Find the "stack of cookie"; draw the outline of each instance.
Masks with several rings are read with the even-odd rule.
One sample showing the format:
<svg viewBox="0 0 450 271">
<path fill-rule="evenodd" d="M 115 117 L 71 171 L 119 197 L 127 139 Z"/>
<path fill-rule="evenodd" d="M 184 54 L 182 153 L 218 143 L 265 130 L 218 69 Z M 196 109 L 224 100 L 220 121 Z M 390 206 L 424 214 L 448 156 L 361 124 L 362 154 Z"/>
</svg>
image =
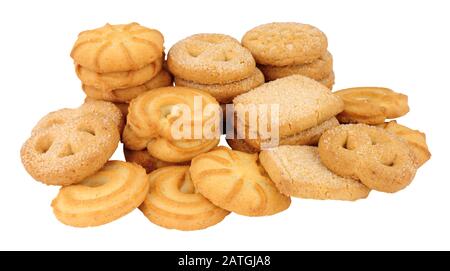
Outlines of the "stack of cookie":
<svg viewBox="0 0 450 271">
<path fill-rule="evenodd" d="M 264 76 L 256 67 L 255 61 L 250 52 L 245 48 L 235 39 L 229 36 L 220 34 L 197 34 L 181 40 L 177 43 L 169 50 L 167 63 L 170 71 L 175 77 L 175 85 L 189 87 L 199 89 L 207 92 L 213 96 L 221 104 L 225 104 L 230 103 L 235 96 L 246 92 L 264 83 Z"/>
<path fill-rule="evenodd" d="M 141 93 L 153 88 L 171 85 L 172 81 L 170 74 L 162 69 L 164 60 L 163 49 L 164 38 L 158 30 L 146 28 L 136 23 L 122 25 L 113 25 L 107 24 L 100 28 L 81 32 L 72 50 L 71 55 L 75 62 L 77 76 L 82 82 L 82 87 L 88 98 L 115 102 L 126 113 L 126 106 L 131 100 Z"/>
<path fill-rule="evenodd" d="M 326 36 L 323 32 L 311 25 L 296 23 L 270 23 L 256 27 L 249 31 L 243 36 L 242 41 L 243 46 L 249 49 L 254 57 L 260 69 L 263 73 L 266 81 L 270 81 L 291 75 L 301 75 L 306 76 L 320 82 L 328 88 L 331 89 L 334 84 L 333 60 L 331 55 L 327 50 L 328 44 Z"/>
<path fill-rule="evenodd" d="M 335 117 L 338 113 L 342 112 L 344 106 L 342 101 L 338 96 L 334 95 L 324 86 L 316 81 L 304 76 L 298 75 L 293 75 L 266 83 L 246 93 L 237 96 L 233 101 L 235 107 L 237 138 L 234 138 L 227 134 L 227 140 L 231 146 L 239 150 L 244 151 L 257 152 L 263 148 L 273 147 L 268 144 L 291 145 L 311 145 L 316 144 L 323 132 L 340 124 Z M 250 125 L 251 118 L 247 112 L 250 112 L 253 107 L 263 107 L 267 105 L 277 105 L 279 112 L 275 112 L 267 111 L 267 115 L 262 115 L 260 111 L 257 112 L 257 120 L 260 125 Z M 270 114 L 274 114 L 279 117 L 277 125 L 278 132 L 274 130 L 273 124 L 266 122 L 267 127 L 263 127 L 260 119 L 266 118 L 271 119 Z"/>
</svg>

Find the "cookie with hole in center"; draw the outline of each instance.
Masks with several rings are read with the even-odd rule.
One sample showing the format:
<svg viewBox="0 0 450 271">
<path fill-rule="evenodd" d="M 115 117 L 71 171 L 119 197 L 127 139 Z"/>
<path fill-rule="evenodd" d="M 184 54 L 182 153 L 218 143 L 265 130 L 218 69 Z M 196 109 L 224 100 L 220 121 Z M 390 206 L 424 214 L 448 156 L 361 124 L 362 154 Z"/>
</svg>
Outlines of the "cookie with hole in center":
<svg viewBox="0 0 450 271">
<path fill-rule="evenodd" d="M 35 179 L 48 185 L 70 185 L 81 181 L 88 176 L 99 170 L 108 160 L 116 150 L 120 137 L 119 130 L 122 120 L 122 116 L 118 108 L 111 103 L 98 101 L 99 102 L 89 102 L 75 109 L 63 109 L 50 113 L 39 121 L 33 130 L 31 136 L 23 145 L 21 151 L 22 163 L 29 174 Z"/>
<path fill-rule="evenodd" d="M 169 50 L 167 62 L 170 72 L 176 77 L 202 84 L 224 84 L 245 79 L 251 76 L 254 72 L 256 65 L 254 60 L 249 50 L 245 48 L 235 39 L 229 36 L 221 34 L 195 34 L 178 42 Z"/>
<path fill-rule="evenodd" d="M 365 185 L 371 189 L 384 192 L 394 193 L 408 186 L 412 181 L 418 168 L 413 154 L 406 142 L 395 135 L 377 127 L 363 124 L 349 124 L 338 126 L 325 132 L 320 139 L 318 147 L 321 162 L 329 169 L 340 176 L 359 180 Z"/>
</svg>

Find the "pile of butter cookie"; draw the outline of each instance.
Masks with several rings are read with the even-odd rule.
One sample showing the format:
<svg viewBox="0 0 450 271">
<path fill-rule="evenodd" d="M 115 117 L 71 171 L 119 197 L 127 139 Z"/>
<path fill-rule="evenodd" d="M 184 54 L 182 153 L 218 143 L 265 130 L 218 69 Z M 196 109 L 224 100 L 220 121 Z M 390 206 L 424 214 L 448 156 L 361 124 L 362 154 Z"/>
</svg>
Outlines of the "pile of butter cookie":
<svg viewBox="0 0 450 271">
<path fill-rule="evenodd" d="M 26 171 L 36 180 L 48 185 L 62 186 L 51 205 L 56 218 L 64 224 L 77 227 L 99 226 L 114 221 L 138 208 L 152 223 L 169 229 L 196 230 L 207 228 L 221 222 L 230 212 L 246 216 L 264 216 L 273 215 L 288 209 L 292 198 L 353 201 L 367 197 L 372 190 L 391 193 L 402 190 L 411 183 L 417 171 L 431 156 L 423 133 L 400 124 L 395 120 L 409 112 L 407 96 L 387 88 L 375 87 L 360 87 L 331 91 L 334 81 L 333 61 L 325 34 L 314 26 L 297 23 L 272 23 L 256 27 L 246 33 L 241 42 L 230 36 L 222 34 L 196 34 L 179 41 L 169 49 L 166 62 L 163 35 L 157 30 L 132 23 L 123 25 L 109 25 L 80 33 L 71 53 L 86 99 L 78 108 L 57 110 L 43 117 L 32 130 L 21 150 L 21 158 Z M 276 110 L 258 111 L 253 119 L 248 112 L 254 107 L 276 104 Z M 110 160 L 121 143 L 126 161 Z M 187 114 L 192 120 L 174 129 Z M 225 138 L 229 146 L 219 146 L 220 138 Z M 226 125 L 226 135 L 222 134 L 224 121 Z M 266 122 L 275 116 L 276 122 Z"/>
</svg>

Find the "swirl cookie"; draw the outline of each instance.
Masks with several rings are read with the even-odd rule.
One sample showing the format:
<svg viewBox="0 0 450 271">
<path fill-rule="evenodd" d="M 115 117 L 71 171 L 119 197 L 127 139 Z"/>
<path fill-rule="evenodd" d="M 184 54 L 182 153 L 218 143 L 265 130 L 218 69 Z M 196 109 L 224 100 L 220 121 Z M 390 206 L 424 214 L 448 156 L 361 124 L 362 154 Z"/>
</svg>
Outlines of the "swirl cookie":
<svg viewBox="0 0 450 271">
<path fill-rule="evenodd" d="M 109 101 L 117 103 L 128 103 L 135 98 L 140 94 L 149 90 L 162 87 L 171 86 L 172 84 L 172 79 L 171 75 L 167 71 L 163 69 L 154 77 L 148 81 L 141 85 L 134 87 L 127 88 L 121 89 L 116 89 L 109 91 L 104 91 L 91 86 L 83 85 L 82 87 L 87 96 L 94 99 L 98 100 L 102 100 Z"/>
<path fill-rule="evenodd" d="M 258 66 L 264 75 L 266 81 L 272 81 L 280 78 L 285 77 L 292 75 L 302 75 L 318 81 L 319 81 L 330 76 L 333 71 L 333 59 L 331 53 L 327 52 L 318 59 L 310 63 L 305 64 L 282 66 L 258 65 Z"/>
<path fill-rule="evenodd" d="M 225 147 L 219 147 L 209 152 L 199 155 L 192 160 L 190 170 L 192 180 L 198 192 L 202 194 L 214 204 L 226 210 L 248 216 L 259 216 L 272 215 L 287 209 L 290 205 L 290 198 L 281 194 L 276 188 L 274 184 L 269 178 L 259 163 L 257 154 L 250 154 L 229 149 Z"/>
<path fill-rule="evenodd" d="M 380 128 L 363 124 L 350 124 L 348 125 L 341 125 L 325 132 L 320 139 L 319 144 L 319 153 L 322 163 L 329 169 L 335 173 L 343 177 L 359 180 L 365 185 L 371 189 L 379 191 L 392 193 L 401 190 L 411 183 L 414 177 L 417 167 L 414 157 L 407 144 L 402 140 L 396 136 Z"/>
<path fill-rule="evenodd" d="M 122 121 L 121 113 L 113 104 L 105 102 L 89 102 L 76 109 L 63 109 L 50 113 L 39 121 L 33 130 L 31 136 L 23 145 L 21 151 L 22 163 L 29 174 L 35 179 L 48 185 L 67 185 L 79 182 L 101 168 L 113 154 L 118 145 L 120 136 L 118 127 Z"/>
<path fill-rule="evenodd" d="M 163 45 L 164 39 L 161 33 L 157 30 L 144 27 L 135 23 L 120 25 L 113 25 L 107 24 L 100 28 L 84 31 L 79 34 L 71 52 L 71 56 L 76 63 L 91 71 L 99 73 L 109 73 L 135 71 L 141 69 L 160 58 L 163 51 Z"/>
<path fill-rule="evenodd" d="M 176 77 L 175 80 L 175 86 L 183 86 L 202 90 L 209 93 L 221 103 L 228 103 L 232 102 L 233 98 L 240 94 L 244 93 L 250 90 L 263 84 L 264 82 L 264 77 L 262 73 L 259 69 L 255 68 L 254 72 L 250 77 L 237 81 L 225 84 L 209 84 L 209 85 L 197 83 L 180 78 Z"/>
<path fill-rule="evenodd" d="M 416 161 L 419 167 L 423 165 L 427 161 L 431 158 L 431 154 L 428 148 L 426 141 L 426 137 L 425 133 L 419 132 L 421 131 L 411 129 L 405 126 L 398 124 L 395 120 L 390 122 L 377 125 L 377 126 L 386 130 L 387 131 L 391 132 L 405 140 L 412 151 L 416 159 Z"/>
<path fill-rule="evenodd" d="M 250 52 L 245 48 L 241 46 L 239 42 L 230 36 L 219 34 L 196 34 L 178 42 L 169 50 L 167 62 L 170 72 L 176 77 L 202 84 L 224 84 L 245 79 L 251 76 L 254 72 L 256 64 Z"/>
<path fill-rule="evenodd" d="M 243 46 L 249 49 L 258 64 L 277 66 L 298 65 L 313 62 L 326 54 L 328 44 L 327 39 L 324 33 L 315 27 L 310 25 L 297 23 L 282 23 L 278 22 L 261 25 L 254 28 L 249 31 L 243 36 L 242 41 Z"/>
<path fill-rule="evenodd" d="M 370 191 L 367 187 L 360 182 L 349 178 L 344 178 L 337 175 L 328 170 L 320 161 L 317 147 L 307 146 L 282 146 L 262 151 L 259 156 L 262 165 L 281 192 L 286 195 L 291 196 L 310 199 L 316 199 L 347 200 L 351 201 L 366 198 Z"/>
<path fill-rule="evenodd" d="M 139 206 L 144 200 L 149 188 L 149 185 L 145 171 L 142 167 L 134 164 L 120 161 L 109 161 L 103 168 L 94 174 L 86 178 L 78 184 L 64 187 L 60 190 L 57 196 L 52 203 L 53 210 L 56 218 L 64 224 L 76 227 L 85 227 L 102 225 L 113 221 L 127 214 Z"/>
<path fill-rule="evenodd" d="M 133 70 L 120 72 L 104 73 L 98 73 L 85 68 L 78 64 L 76 64 L 76 73 L 79 78 L 83 84 L 99 90 L 104 92 L 111 91 L 115 89 L 124 89 L 133 87 L 141 85 L 155 77 L 162 69 L 163 58 L 159 58 L 151 63 L 138 70 Z"/>
<path fill-rule="evenodd" d="M 345 89 L 334 92 L 334 94 L 342 98 L 344 102 L 344 111 L 337 116 L 338 120 L 342 123 L 354 123 L 377 124 L 384 123 L 385 120 L 399 117 L 404 115 L 409 111 L 408 102 L 408 98 L 405 94 L 397 93 L 387 88 L 369 87 L 359 87 L 353 88 Z"/>
<path fill-rule="evenodd" d="M 213 97 L 203 91 L 181 87 L 168 87 L 153 90 L 140 95 L 130 103 L 129 112 L 127 119 L 127 124 L 124 130 L 123 139 L 126 148 L 132 150 L 140 150 L 147 149 L 150 155 L 164 161 L 177 163 L 191 160 L 195 156 L 216 147 L 219 141 L 221 121 L 219 104 Z"/>
<path fill-rule="evenodd" d="M 160 226 L 171 229 L 183 230 L 187 231 L 204 229 L 220 222 L 230 213 L 214 205 L 203 196 L 196 192 L 189 175 L 189 166 L 172 166 L 159 169 L 151 173 L 149 177 L 150 188 L 145 200 L 139 208 L 150 221 Z"/>
<path fill-rule="evenodd" d="M 178 163 L 173 163 L 162 161 L 150 155 L 147 150 L 142 150 L 138 151 L 130 150 L 123 148 L 125 159 L 128 162 L 135 163 L 141 166 L 145 169 L 147 173 L 150 173 L 155 170 L 163 167 L 179 165 L 188 165 L 189 163 L 190 162 Z"/>
</svg>

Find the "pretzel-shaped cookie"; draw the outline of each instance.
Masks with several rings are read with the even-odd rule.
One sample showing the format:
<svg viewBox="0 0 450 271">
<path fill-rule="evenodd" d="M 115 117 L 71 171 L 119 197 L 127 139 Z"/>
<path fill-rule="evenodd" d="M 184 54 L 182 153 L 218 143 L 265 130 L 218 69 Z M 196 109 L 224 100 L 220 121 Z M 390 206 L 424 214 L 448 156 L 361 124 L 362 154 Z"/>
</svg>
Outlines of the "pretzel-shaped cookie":
<svg viewBox="0 0 450 271">
<path fill-rule="evenodd" d="M 213 204 L 200 194 L 196 192 L 192 182 L 190 178 L 188 166 L 171 166 L 159 169 L 151 173 L 149 176 L 150 187 L 149 192 L 140 208 L 146 217 L 152 222 L 166 228 L 182 230 L 197 230 L 206 228 L 216 224 L 223 220 L 229 213 L 229 212 L 218 207 Z"/>
<path fill-rule="evenodd" d="M 86 104 L 76 109 L 63 109 L 49 114 L 40 121 L 33 130 L 31 136 L 24 144 L 21 150 L 22 161 L 29 174 L 37 180 L 50 185 L 67 185 L 79 182 L 102 167 L 114 153 L 120 138 L 118 126 L 121 121 L 121 113 L 113 104 L 105 102 L 95 102 Z"/>
<path fill-rule="evenodd" d="M 219 110 L 219 105 L 213 97 L 203 91 L 181 87 L 168 87 L 153 90 L 139 96 L 131 102 L 127 119 L 127 124 L 124 130 L 123 136 L 123 140 L 126 147 L 131 150 L 141 150 L 146 148 L 152 156 L 164 161 L 171 162 L 183 162 L 188 161 L 198 154 L 209 150 L 218 145 L 219 139 L 218 134 L 213 138 L 205 138 L 205 126 L 211 123 L 215 130 L 221 124 L 220 119 L 220 115 L 216 114 L 219 111 L 211 112 L 206 112 L 205 107 L 212 106 Z M 172 125 L 177 121 L 185 117 L 182 108 L 187 106 L 189 108 L 190 120 L 190 138 L 177 138 L 173 136 Z M 195 101 L 199 101 L 202 105 L 201 112 L 197 112 L 199 116 L 194 116 L 196 108 Z M 194 137 L 194 129 L 202 126 L 202 133 L 198 139 Z"/>
<path fill-rule="evenodd" d="M 336 91 L 335 94 L 342 98 L 344 102 L 344 111 L 337 116 L 338 120 L 342 123 L 356 123 L 377 124 L 381 124 L 387 119 L 396 118 L 404 115 L 409 111 L 408 102 L 408 98 L 406 95 L 398 93 L 386 88 L 370 87 L 357 87 Z"/>
<path fill-rule="evenodd" d="M 214 204 L 226 210 L 232 211 L 242 215 L 253 216 L 260 216 L 271 215 L 282 211 L 286 209 L 290 206 L 290 198 L 281 194 L 270 179 L 258 161 L 258 154 L 251 154 L 238 151 L 234 151 L 225 147 L 219 147 L 207 153 L 199 155 L 192 160 L 190 169 L 191 177 L 197 190 Z"/>
<path fill-rule="evenodd" d="M 126 72 L 132 70 L 138 70 L 160 58 L 163 51 L 163 45 L 164 39 L 162 35 L 159 31 L 141 26 L 137 23 L 122 25 L 113 25 L 107 24 L 100 28 L 81 32 L 71 52 L 71 56 L 76 63 L 88 69 L 99 73 L 122 72 Z"/>
<path fill-rule="evenodd" d="M 143 168 L 135 164 L 119 161 L 109 161 L 101 170 L 83 180 L 80 184 L 62 187 L 57 197 L 53 200 L 52 205 L 54 213 L 58 220 L 65 224 L 77 227 L 81 227 L 96 226 L 108 223 L 121 217 L 138 207 L 144 200 L 149 188 L 147 176 Z"/>
<path fill-rule="evenodd" d="M 409 185 L 414 177 L 417 167 L 413 155 L 406 144 L 399 138 L 392 134 L 387 132 L 380 128 L 363 124 L 351 124 L 349 125 L 342 125 L 325 132 L 320 139 L 319 144 L 319 152 L 322 163 L 335 173 L 343 177 L 348 177 L 359 180 L 368 187 L 375 190 L 392 193 L 400 190 Z"/>
<path fill-rule="evenodd" d="M 251 53 L 245 48 L 241 46 L 239 42 L 230 36 L 219 34 L 196 34 L 178 42 L 169 50 L 167 63 L 170 71 L 177 77 L 203 84 L 223 84 L 241 80 L 252 75 L 256 65 Z"/>
</svg>

